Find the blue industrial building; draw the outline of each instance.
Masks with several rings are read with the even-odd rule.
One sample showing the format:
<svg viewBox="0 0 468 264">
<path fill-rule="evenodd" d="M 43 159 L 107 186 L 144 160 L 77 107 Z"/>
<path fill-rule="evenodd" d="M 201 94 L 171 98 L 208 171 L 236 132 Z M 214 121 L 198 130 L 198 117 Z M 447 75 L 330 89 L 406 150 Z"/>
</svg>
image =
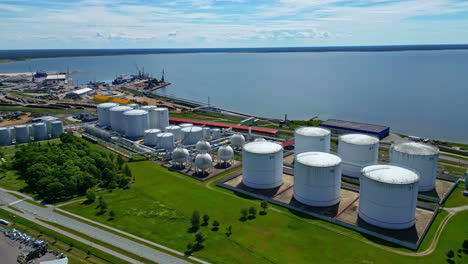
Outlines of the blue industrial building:
<svg viewBox="0 0 468 264">
<path fill-rule="evenodd" d="M 330 119 L 318 125 L 331 130 L 332 134 L 339 135 L 353 133 L 359 133 L 366 134 L 377 137 L 380 139 L 382 139 L 388 136 L 390 132 L 390 127 L 383 126 L 379 125 L 375 125 L 363 123 L 332 119 Z"/>
</svg>

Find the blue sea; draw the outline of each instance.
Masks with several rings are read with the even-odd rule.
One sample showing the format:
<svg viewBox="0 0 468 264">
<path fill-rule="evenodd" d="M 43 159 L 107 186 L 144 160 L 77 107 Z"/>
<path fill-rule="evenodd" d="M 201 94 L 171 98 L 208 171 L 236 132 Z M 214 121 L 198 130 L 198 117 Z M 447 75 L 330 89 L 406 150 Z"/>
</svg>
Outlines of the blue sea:
<svg viewBox="0 0 468 264">
<path fill-rule="evenodd" d="M 211 103 L 222 108 L 268 117 L 283 118 L 286 113 L 289 119 L 308 119 L 317 116 L 321 119 L 333 118 L 391 126 L 391 131 L 422 137 L 468 143 L 468 50 L 436 50 L 430 51 L 359 52 L 353 51 L 320 52 L 230 53 L 192 53 L 170 54 L 125 55 L 90 57 L 71 57 L 28 60 L 0 65 L 0 73 L 42 70 L 48 71 L 73 70 L 83 71 L 71 75 L 75 83 L 84 84 L 90 81 L 110 81 L 120 74 L 136 74 L 136 65 L 158 78 L 164 68 L 166 81 L 173 84 L 157 91 L 158 93 L 206 102 L 210 99 Z"/>
</svg>

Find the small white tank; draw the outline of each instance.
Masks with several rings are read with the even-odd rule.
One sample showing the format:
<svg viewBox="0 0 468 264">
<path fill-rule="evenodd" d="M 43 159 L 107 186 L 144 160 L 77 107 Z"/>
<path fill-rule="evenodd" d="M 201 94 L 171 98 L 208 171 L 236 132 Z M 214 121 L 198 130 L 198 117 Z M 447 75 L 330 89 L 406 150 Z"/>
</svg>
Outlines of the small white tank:
<svg viewBox="0 0 468 264">
<path fill-rule="evenodd" d="M 157 136 L 157 148 L 161 149 L 170 150 L 174 149 L 174 136 L 172 133 L 168 133 L 167 132 L 163 133 L 159 133 Z"/>
<path fill-rule="evenodd" d="M 47 127 L 45 123 L 35 123 L 34 125 L 33 123 L 34 139 L 36 141 L 40 141 L 49 139 L 48 138 Z"/>
<path fill-rule="evenodd" d="M 211 136 L 212 140 L 219 139 L 221 136 L 221 130 L 217 128 L 213 128 L 215 129 L 211 129 Z"/>
<path fill-rule="evenodd" d="M 338 156 L 340 156 L 342 160 L 342 169 L 343 175 L 358 178 L 360 177 L 362 168 L 371 165 L 376 164 L 378 160 L 379 142 L 378 138 L 362 134 L 348 134 L 339 137 L 338 152 Z"/>
<path fill-rule="evenodd" d="M 208 127 L 203 127 L 203 138 L 208 140 L 209 138 L 210 140 L 211 134 L 211 129 Z"/>
<path fill-rule="evenodd" d="M 109 112 L 110 114 L 110 125 L 112 130 L 119 133 L 123 134 L 125 131 L 124 112 L 132 110 L 133 108 L 126 106 L 115 106 L 117 107 L 110 108 Z"/>
<path fill-rule="evenodd" d="M 253 141 L 258 142 L 264 142 L 267 140 L 263 138 L 257 138 Z"/>
<path fill-rule="evenodd" d="M 0 146 L 6 146 L 11 144 L 12 143 L 12 139 L 10 131 L 10 127 L 0 127 Z"/>
<path fill-rule="evenodd" d="M 304 152 L 296 155 L 294 166 L 294 198 L 300 202 L 308 205 L 322 207 L 331 206 L 337 204 L 340 200 L 341 178 L 341 158 L 335 155 L 324 152 Z"/>
<path fill-rule="evenodd" d="M 172 153 L 172 160 L 178 164 L 182 164 L 188 161 L 189 156 L 189 152 L 187 149 L 179 147 L 176 147 Z"/>
<path fill-rule="evenodd" d="M 242 164 L 243 176 L 242 183 L 249 187 L 259 189 L 266 189 L 278 187 L 282 184 L 283 164 L 283 149 L 281 145 L 273 142 L 249 142 L 243 146 Z"/>
<path fill-rule="evenodd" d="M 203 139 L 203 131 L 201 127 L 195 126 L 192 126 L 188 127 L 183 127 L 181 130 L 183 134 L 183 136 L 182 143 L 185 145 L 193 145 L 197 143 L 199 141 Z"/>
<path fill-rule="evenodd" d="M 183 123 L 178 125 L 180 126 L 179 127 L 183 128 L 186 127 L 190 127 L 194 125 L 190 123 Z"/>
<path fill-rule="evenodd" d="M 18 125 L 14 127 L 16 128 L 15 129 L 16 143 L 18 144 L 27 143 L 31 141 L 29 127 L 26 125 Z"/>
<path fill-rule="evenodd" d="M 219 161 L 222 162 L 228 162 L 232 160 L 234 156 L 234 152 L 232 148 L 228 145 L 224 145 L 219 148 L 217 153 Z"/>
<path fill-rule="evenodd" d="M 201 153 L 197 155 L 195 159 L 195 164 L 197 169 L 204 170 L 208 169 L 212 167 L 212 157 L 207 153 Z"/>
<path fill-rule="evenodd" d="M 202 153 L 206 153 L 211 151 L 211 147 L 210 143 L 204 140 L 201 140 L 197 142 L 195 148 L 197 152 Z"/>
<path fill-rule="evenodd" d="M 419 176 L 414 172 L 404 168 L 390 165 L 371 165 L 362 169 L 362 175 L 360 179 L 359 204 L 359 217 L 368 223 L 380 227 L 390 229 L 406 229 L 411 227 L 415 224 L 416 205 L 417 201 Z"/>
<path fill-rule="evenodd" d="M 144 144 L 150 146 L 156 146 L 157 144 L 158 137 L 156 136 L 162 131 L 159 129 L 148 129 L 144 131 Z"/>
<path fill-rule="evenodd" d="M 156 128 L 161 129 L 161 130 L 168 126 L 169 126 L 169 113 L 168 108 L 166 108 L 160 107 L 162 108 L 157 108 L 155 109 L 156 117 Z"/>
<path fill-rule="evenodd" d="M 142 110 L 144 110 L 148 112 L 149 125 L 148 126 L 149 129 L 153 129 L 157 128 L 157 114 L 155 110 L 157 107 L 153 105 L 146 105 L 139 108 Z"/>
<path fill-rule="evenodd" d="M 295 153 L 297 154 L 305 152 L 330 152 L 330 140 L 331 134 L 329 130 L 323 128 L 317 127 L 303 127 L 295 130 L 295 138 L 294 136 L 295 144 Z"/>
<path fill-rule="evenodd" d="M 434 190 L 437 173 L 439 154 L 439 150 L 437 147 L 425 144 L 414 142 L 403 142 L 392 145 L 390 149 L 390 163 L 399 166 L 416 171 L 420 178 L 418 186 L 420 192 Z"/>
<path fill-rule="evenodd" d="M 133 109 L 139 109 L 139 105 L 137 104 L 128 104 L 125 106 L 131 107 Z"/>
<path fill-rule="evenodd" d="M 57 121 L 52 121 L 50 125 L 51 127 L 51 138 L 59 138 L 63 133 L 64 132 L 63 123 L 61 120 L 55 120 Z"/>
<path fill-rule="evenodd" d="M 124 120 L 126 128 L 125 130 L 126 132 L 126 137 L 132 140 L 141 139 L 144 135 L 144 131 L 148 129 L 148 112 L 143 110 L 134 110 L 136 109 L 124 112 Z"/>
<path fill-rule="evenodd" d="M 243 135 L 239 134 L 235 134 L 231 136 L 230 141 L 232 146 L 238 148 L 242 147 L 244 145 L 245 141 L 245 139 Z"/>
<path fill-rule="evenodd" d="M 182 136 L 181 127 L 176 125 L 170 125 L 165 128 L 165 132 L 173 133 L 174 135 L 174 139 L 175 141 L 179 141 L 182 140 Z"/>
<path fill-rule="evenodd" d="M 98 124 L 102 126 L 109 126 L 110 124 L 110 109 L 119 105 L 116 103 L 101 103 L 103 104 L 98 104 L 97 106 Z"/>
</svg>

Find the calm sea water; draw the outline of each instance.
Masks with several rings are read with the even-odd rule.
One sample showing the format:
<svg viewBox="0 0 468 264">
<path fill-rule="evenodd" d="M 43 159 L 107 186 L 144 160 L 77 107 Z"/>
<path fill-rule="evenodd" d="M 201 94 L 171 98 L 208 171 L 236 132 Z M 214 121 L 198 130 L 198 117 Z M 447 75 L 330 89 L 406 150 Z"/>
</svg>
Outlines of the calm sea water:
<svg viewBox="0 0 468 264">
<path fill-rule="evenodd" d="M 468 143 L 468 50 L 463 50 L 444 51 L 367 52 L 287 53 L 209 53 L 107 56 L 103 57 L 82 57 L 39 59 L 0 65 L 0 72 L 26 72 L 31 70 L 79 70 L 84 72 L 72 74 L 75 82 L 82 84 L 92 81 L 109 81 L 119 74 L 126 73 L 131 74 L 136 72 L 135 64 L 160 78 L 161 70 L 165 68 L 166 78 L 172 85 L 157 91 L 161 93 L 206 102 L 209 96 L 211 103 L 223 108 L 264 116 L 280 118 L 287 114 L 289 119 L 308 119 L 318 115 L 320 119 L 335 118 L 390 126 L 392 131 L 424 137 Z"/>
</svg>

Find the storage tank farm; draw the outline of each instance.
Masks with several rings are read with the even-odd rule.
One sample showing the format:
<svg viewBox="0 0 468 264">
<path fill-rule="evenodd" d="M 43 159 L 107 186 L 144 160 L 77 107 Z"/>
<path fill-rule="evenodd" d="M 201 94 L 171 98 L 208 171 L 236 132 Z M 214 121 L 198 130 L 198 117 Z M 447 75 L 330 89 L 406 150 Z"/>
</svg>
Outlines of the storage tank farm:
<svg viewBox="0 0 468 264">
<path fill-rule="evenodd" d="M 11 134 L 10 127 L 0 127 L 0 146 L 6 146 L 12 144 L 12 139 Z"/>
<path fill-rule="evenodd" d="M 330 143 L 331 133 L 329 130 L 317 127 L 303 127 L 295 130 L 295 134 L 294 138 L 295 144 L 295 153 L 298 154 L 305 152 L 312 152 L 310 151 L 319 152 L 330 152 Z"/>
<path fill-rule="evenodd" d="M 59 135 L 62 135 L 64 131 L 63 122 L 60 120 L 55 120 L 57 121 L 52 121 L 50 125 L 51 127 L 51 138 L 57 138 L 61 136 Z"/>
<path fill-rule="evenodd" d="M 135 140 L 141 138 L 143 138 L 144 134 L 144 131 L 148 129 L 148 112 L 144 110 L 135 109 L 124 112 L 125 132 L 127 138 L 131 140 Z"/>
<path fill-rule="evenodd" d="M 157 135 L 162 132 L 160 129 L 148 129 L 144 131 L 144 144 L 150 146 L 156 146 L 157 144 L 158 139 Z"/>
<path fill-rule="evenodd" d="M 123 134 L 125 131 L 124 112 L 132 110 L 133 108 L 126 106 L 116 106 L 109 109 L 110 122 L 110 126 L 113 131 Z"/>
<path fill-rule="evenodd" d="M 418 187 L 419 192 L 429 191 L 434 190 L 437 173 L 439 154 L 439 150 L 437 147 L 425 144 L 414 142 L 401 142 L 392 145 L 390 149 L 390 163 L 395 165 L 413 170 L 420 176 Z"/>
<path fill-rule="evenodd" d="M 165 127 L 169 126 L 169 113 L 168 108 L 157 108 L 153 111 L 155 111 L 155 118 L 156 116 L 155 123 L 155 128 L 161 129 L 161 130 L 165 129 Z"/>
<path fill-rule="evenodd" d="M 280 186 L 283 181 L 282 177 L 283 171 L 283 147 L 279 144 L 267 141 L 261 142 L 254 142 L 256 141 L 247 143 L 243 147 L 242 156 L 243 174 L 242 183 L 249 187 L 259 189 L 265 189 L 274 188 Z"/>
<path fill-rule="evenodd" d="M 162 149 L 169 150 L 173 150 L 174 148 L 174 134 L 166 132 L 162 133 L 157 134 L 157 148 Z"/>
<path fill-rule="evenodd" d="M 166 132 L 173 133 L 174 135 L 174 139 L 175 141 L 179 141 L 182 140 L 182 136 L 181 127 L 176 125 L 170 125 L 166 127 L 165 127 L 164 131 Z"/>
<path fill-rule="evenodd" d="M 57 121 L 58 119 L 58 118 L 51 116 L 46 116 L 42 117 L 42 122 L 46 124 L 47 130 L 47 131 L 48 136 L 51 132 L 51 124 L 53 121 Z"/>
<path fill-rule="evenodd" d="M 380 227 L 390 229 L 406 229 L 412 227 L 415 222 L 416 206 L 418 191 L 419 176 L 413 171 L 393 165 L 371 165 L 362 169 L 362 176 L 360 180 L 359 217 L 367 223 Z"/>
<path fill-rule="evenodd" d="M 110 109 L 119 105 L 120 104 L 114 103 L 102 103 L 97 105 L 98 124 L 101 126 L 109 126 L 110 124 Z"/>
<path fill-rule="evenodd" d="M 31 138 L 29 128 L 27 125 L 19 125 L 15 126 L 15 135 L 16 143 L 18 144 L 27 143 L 31 141 Z"/>
<path fill-rule="evenodd" d="M 183 134 L 182 143 L 185 145 L 193 145 L 197 143 L 199 141 L 203 139 L 203 130 L 201 127 L 195 126 L 187 126 L 189 127 L 185 127 L 181 128 L 182 136 Z"/>
<path fill-rule="evenodd" d="M 362 168 L 366 166 L 376 164 L 378 160 L 379 143 L 379 139 L 375 137 L 370 136 L 362 134 L 347 134 L 339 137 L 338 151 L 338 155 L 342 160 L 342 169 L 343 175 L 356 178 L 360 177 Z"/>
<path fill-rule="evenodd" d="M 148 112 L 148 128 L 151 129 L 157 128 L 157 114 L 155 110 L 157 107 L 153 105 L 144 105 L 146 106 L 142 106 L 138 109 L 144 110 Z"/>
<path fill-rule="evenodd" d="M 35 123 L 34 125 L 33 123 L 34 139 L 36 141 L 40 141 L 48 139 L 48 136 L 47 127 L 45 123 Z"/>
<path fill-rule="evenodd" d="M 341 158 L 332 154 L 324 152 L 304 152 L 296 155 L 294 166 L 294 198 L 304 204 L 321 207 L 331 206 L 337 204 L 340 200 L 341 178 Z"/>
</svg>

